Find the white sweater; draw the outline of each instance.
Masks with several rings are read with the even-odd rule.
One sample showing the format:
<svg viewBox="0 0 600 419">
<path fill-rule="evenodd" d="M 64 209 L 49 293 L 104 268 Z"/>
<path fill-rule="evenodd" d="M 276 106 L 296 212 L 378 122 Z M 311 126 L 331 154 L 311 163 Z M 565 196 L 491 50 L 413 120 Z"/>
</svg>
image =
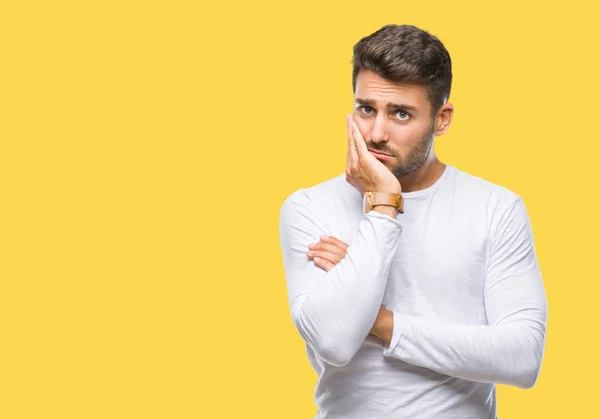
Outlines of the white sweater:
<svg viewBox="0 0 600 419">
<path fill-rule="evenodd" d="M 535 251 L 530 221 L 522 199 L 513 192 L 447 165 L 443 175 L 428 189 L 405 193 L 405 213 L 393 218 L 374 211 L 364 215 L 361 193 L 347 183 L 343 174 L 314 186 L 295 191 L 283 203 L 280 214 L 280 236 L 290 309 L 293 322 L 306 344 L 307 355 L 318 377 L 315 395 L 319 418 L 367 419 L 372 418 L 429 418 L 496 419 L 496 382 L 530 389 L 537 380 L 544 352 L 547 315 L 547 302 Z M 331 235 L 349 244 L 346 257 L 327 273 L 306 256 L 308 244 L 318 242 L 321 235 Z M 394 313 L 394 330 L 390 345 L 369 334 L 381 305 Z"/>
</svg>

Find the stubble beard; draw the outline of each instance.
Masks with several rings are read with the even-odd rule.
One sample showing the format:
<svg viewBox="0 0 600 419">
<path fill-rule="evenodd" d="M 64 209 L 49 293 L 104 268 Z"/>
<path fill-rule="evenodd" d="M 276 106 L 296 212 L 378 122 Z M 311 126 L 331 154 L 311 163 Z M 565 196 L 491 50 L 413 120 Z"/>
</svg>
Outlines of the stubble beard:
<svg viewBox="0 0 600 419">
<path fill-rule="evenodd" d="M 434 125 L 432 121 L 428 129 L 422 137 L 418 144 L 413 147 L 405 158 L 396 157 L 397 163 L 391 170 L 395 177 L 399 180 L 405 176 L 421 168 L 426 161 L 431 151 L 434 141 Z"/>
</svg>

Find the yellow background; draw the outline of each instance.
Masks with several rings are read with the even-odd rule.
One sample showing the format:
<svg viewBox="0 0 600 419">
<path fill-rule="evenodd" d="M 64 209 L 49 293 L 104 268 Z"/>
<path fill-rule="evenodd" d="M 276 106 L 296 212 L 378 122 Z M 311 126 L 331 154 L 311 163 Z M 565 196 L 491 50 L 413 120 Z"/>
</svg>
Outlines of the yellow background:
<svg viewBox="0 0 600 419">
<path fill-rule="evenodd" d="M 352 109 L 351 62 L 353 43 L 388 23 L 412 23 L 437 35 L 451 52 L 454 76 L 451 100 L 456 109 L 453 125 L 435 146 L 441 160 L 522 194 L 530 213 L 550 307 L 546 353 L 539 383 L 529 391 L 499 386 L 498 397 L 500 418 L 592 418 L 597 410 L 598 345 L 596 340 L 598 314 L 598 144 L 598 13 L 584 2 L 468 2 L 270 2 L 94 1 L 0 1 L 0 186 L 2 215 L 0 229 L 0 418 L 312 418 L 316 411 L 312 396 L 316 379 L 289 314 L 278 233 L 279 206 L 291 192 L 343 173 L 346 153 L 345 116 Z"/>
</svg>

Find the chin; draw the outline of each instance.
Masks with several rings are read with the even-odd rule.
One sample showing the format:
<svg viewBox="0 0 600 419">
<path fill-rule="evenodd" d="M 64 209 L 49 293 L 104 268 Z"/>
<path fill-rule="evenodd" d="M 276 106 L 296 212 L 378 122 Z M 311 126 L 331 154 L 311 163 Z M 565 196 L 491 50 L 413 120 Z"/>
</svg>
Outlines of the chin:
<svg viewBox="0 0 600 419">
<path fill-rule="evenodd" d="M 399 179 L 400 179 L 412 173 L 418 169 L 408 170 L 402 167 L 395 167 L 393 171 L 394 175 Z"/>
</svg>

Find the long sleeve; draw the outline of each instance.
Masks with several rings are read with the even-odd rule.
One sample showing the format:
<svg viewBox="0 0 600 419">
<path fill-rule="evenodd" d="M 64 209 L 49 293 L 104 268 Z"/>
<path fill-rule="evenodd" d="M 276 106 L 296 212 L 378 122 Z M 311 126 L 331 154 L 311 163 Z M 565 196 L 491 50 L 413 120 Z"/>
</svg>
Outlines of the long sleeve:
<svg viewBox="0 0 600 419">
<path fill-rule="evenodd" d="M 531 227 L 525 206 L 519 196 L 498 220 L 490 235 L 490 254 L 484 288 L 484 301 L 488 325 L 457 324 L 445 320 L 420 317 L 394 312 L 393 335 L 389 346 L 383 350 L 385 355 L 447 375 L 474 381 L 506 384 L 524 388 L 531 388 L 538 379 L 544 351 L 547 316 L 547 301 L 535 252 Z"/>
<path fill-rule="evenodd" d="M 317 266 L 306 255 L 310 243 L 318 242 L 321 235 L 328 235 L 326 224 L 319 215 L 312 200 L 301 190 L 288 197 L 280 209 L 280 239 L 286 278 L 289 305 L 293 322 L 304 340 L 321 359 L 333 365 L 342 366 L 349 362 L 363 343 L 375 321 L 384 294 L 391 261 L 397 247 L 403 226 L 397 219 L 372 211 L 365 215 L 350 243 L 345 258 L 328 272 Z"/>
</svg>

